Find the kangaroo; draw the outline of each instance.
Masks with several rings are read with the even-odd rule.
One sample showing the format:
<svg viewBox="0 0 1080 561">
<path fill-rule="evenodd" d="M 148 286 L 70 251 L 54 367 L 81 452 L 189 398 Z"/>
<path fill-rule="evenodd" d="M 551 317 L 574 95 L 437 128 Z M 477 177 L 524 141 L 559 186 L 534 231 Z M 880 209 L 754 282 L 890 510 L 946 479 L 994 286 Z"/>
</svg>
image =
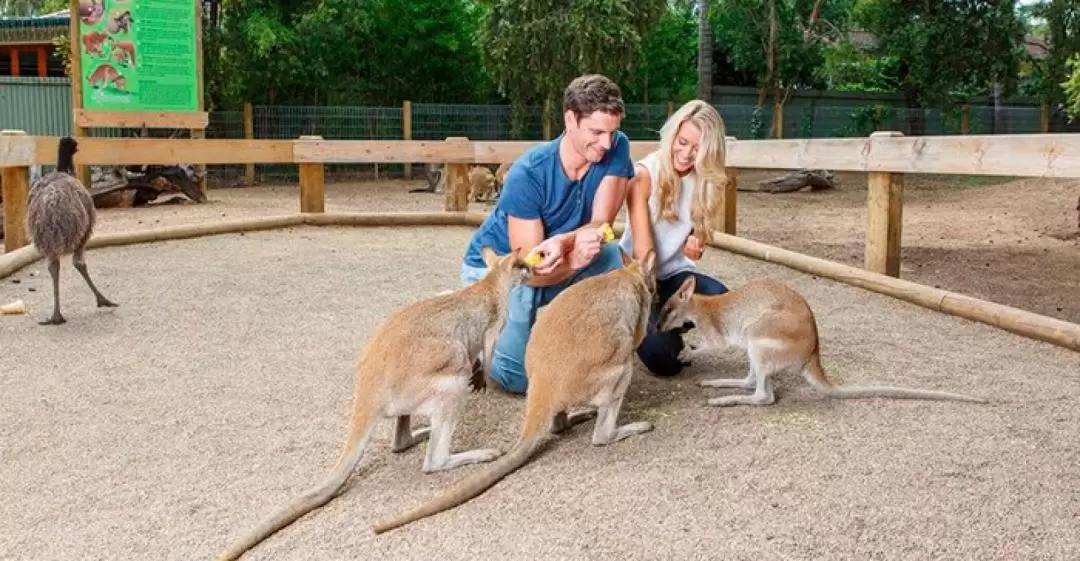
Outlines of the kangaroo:
<svg viewBox="0 0 1080 561">
<path fill-rule="evenodd" d="M 113 41 L 112 48 L 112 59 L 122 64 L 129 66 L 136 66 L 135 55 L 135 49 L 132 41 Z"/>
<path fill-rule="evenodd" d="M 490 201 L 496 193 L 498 186 L 494 175 L 489 168 L 482 166 L 473 166 L 469 171 L 469 199 L 472 201 L 480 201 L 481 196 Z"/>
<path fill-rule="evenodd" d="M 102 48 L 106 40 L 110 39 L 109 35 L 105 33 L 97 31 L 89 31 L 82 38 L 84 50 L 97 56 L 106 56 L 102 49 Z"/>
<path fill-rule="evenodd" d="M 559 434 L 571 426 L 594 417 L 596 421 L 592 435 L 592 445 L 606 445 L 652 430 L 653 425 L 646 421 L 617 426 L 617 419 L 634 370 L 635 350 L 645 336 L 650 309 L 656 289 L 654 273 L 655 255 L 651 250 L 640 262 L 632 262 L 623 254 L 624 268 L 583 280 L 567 288 L 539 311 L 526 348 L 525 363 L 529 386 L 526 396 L 526 412 L 519 438 L 514 447 L 485 471 L 475 474 L 431 501 L 392 519 L 375 525 L 374 532 L 378 534 L 459 505 L 478 495 L 527 462 L 546 438 L 546 433 Z M 587 410 L 568 415 L 567 409 L 586 403 L 598 407 L 596 412 Z"/>
<path fill-rule="evenodd" d="M 490 375 L 490 361 L 497 336 L 505 321 L 510 290 L 531 277 L 531 268 L 522 261 L 517 250 L 500 258 L 489 248 L 484 248 L 483 254 L 490 271 L 483 279 L 446 295 L 426 298 L 396 311 L 379 327 L 361 355 L 356 373 L 352 422 L 344 448 L 330 474 L 321 482 L 266 519 L 220 554 L 219 560 L 237 559 L 247 550 L 310 511 L 329 502 L 344 485 L 369 443 L 375 423 L 382 418 L 396 418 L 392 450 L 398 454 L 429 438 L 423 471 L 427 473 L 450 470 L 465 465 L 492 461 L 502 454 L 499 449 L 478 449 L 451 454 L 451 441 L 458 416 L 471 387 L 482 388 L 475 378 Z M 430 427 L 411 431 L 410 415 L 430 416 Z M 474 373 L 473 360 L 483 348 L 485 359 L 481 369 Z"/>
<path fill-rule="evenodd" d="M 854 398 L 877 397 L 907 399 L 945 400 L 987 403 L 985 399 L 952 393 L 884 386 L 835 387 L 825 375 L 820 360 L 818 331 L 814 314 L 805 299 L 794 290 L 779 282 L 769 279 L 756 279 L 726 293 L 713 296 L 694 294 L 695 278 L 690 276 L 660 310 L 658 328 L 662 331 L 670 331 L 690 322 L 699 330 L 704 341 L 698 349 L 685 348 L 679 358 L 687 361 L 707 350 L 722 350 L 729 345 L 737 347 L 747 353 L 750 365 L 746 378 L 720 378 L 701 381 L 700 385 L 706 387 L 754 390 L 753 395 L 734 395 L 710 398 L 708 404 L 714 406 L 750 405 L 769 405 L 775 402 L 772 376 L 797 371 L 815 389 L 832 398 Z"/>
<path fill-rule="evenodd" d="M 126 86 L 126 78 L 120 73 L 110 64 L 103 64 L 96 68 L 89 77 L 89 82 L 92 87 L 97 88 L 106 87 L 111 81 L 118 90 L 125 90 Z"/>
</svg>

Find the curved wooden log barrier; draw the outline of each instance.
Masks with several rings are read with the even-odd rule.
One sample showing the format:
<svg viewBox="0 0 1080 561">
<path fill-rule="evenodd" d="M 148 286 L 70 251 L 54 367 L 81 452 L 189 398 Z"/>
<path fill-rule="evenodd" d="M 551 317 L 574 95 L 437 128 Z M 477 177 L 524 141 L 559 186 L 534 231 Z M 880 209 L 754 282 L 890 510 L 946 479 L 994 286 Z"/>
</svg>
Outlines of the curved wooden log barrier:
<svg viewBox="0 0 1080 561">
<path fill-rule="evenodd" d="M 871 272 L 859 268 L 805 255 L 715 231 L 711 246 L 768 262 L 778 264 L 890 296 L 937 311 L 994 326 L 1024 336 L 1080 352 L 1080 325 L 991 302 Z"/>
<path fill-rule="evenodd" d="M 337 213 L 301 213 L 264 217 L 243 218 L 207 223 L 164 227 L 151 230 L 126 232 L 94 235 L 87 245 L 89 249 L 113 246 L 139 244 L 242 232 L 285 228 L 305 225 L 326 226 L 477 226 L 486 218 L 486 214 L 478 212 L 463 212 L 451 213 L 439 211 L 435 212 Z M 39 260 L 41 256 L 33 246 L 29 245 L 8 253 L 0 254 L 0 280 Z"/>
</svg>

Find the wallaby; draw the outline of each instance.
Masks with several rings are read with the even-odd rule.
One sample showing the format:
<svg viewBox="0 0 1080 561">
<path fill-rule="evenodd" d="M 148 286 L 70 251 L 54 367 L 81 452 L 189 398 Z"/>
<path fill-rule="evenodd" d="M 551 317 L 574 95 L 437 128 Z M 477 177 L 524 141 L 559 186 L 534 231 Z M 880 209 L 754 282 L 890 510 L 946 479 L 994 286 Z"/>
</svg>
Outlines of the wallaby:
<svg viewBox="0 0 1080 561">
<path fill-rule="evenodd" d="M 451 454 L 451 443 L 459 413 L 471 388 L 482 388 L 486 382 L 475 378 L 490 375 L 490 358 L 506 317 L 510 290 L 531 277 L 531 268 L 520 259 L 518 250 L 500 258 L 489 248 L 484 248 L 483 256 L 490 270 L 483 279 L 445 295 L 426 298 L 396 311 L 379 327 L 361 355 L 356 373 L 352 424 L 343 451 L 328 477 L 264 521 L 220 555 L 219 560 L 234 560 L 262 540 L 314 509 L 327 503 L 346 482 L 368 445 L 376 422 L 382 418 L 396 418 L 392 450 L 400 453 L 429 438 L 423 469 L 425 473 L 444 471 L 471 464 L 491 461 L 502 454 L 499 449 L 478 449 Z M 430 417 L 430 427 L 411 431 L 410 416 L 415 414 Z M 473 360 L 483 349 L 485 360 L 482 368 L 474 373 Z"/>
<path fill-rule="evenodd" d="M 658 328 L 662 331 L 670 331 L 691 322 L 703 337 L 702 346 L 695 349 L 685 348 L 679 358 L 688 361 L 704 352 L 723 350 L 730 345 L 741 349 L 748 354 L 750 368 L 746 378 L 723 378 L 700 381 L 700 386 L 754 390 L 753 395 L 732 395 L 708 399 L 708 404 L 714 406 L 751 405 L 771 405 L 775 400 L 772 376 L 779 374 L 798 372 L 815 389 L 832 398 L 858 398 L 873 397 L 962 401 L 986 403 L 985 399 L 958 394 L 926 390 L 881 386 L 834 386 L 825 375 L 820 360 L 817 324 L 811 308 L 802 296 L 784 284 L 770 279 L 756 279 L 724 294 L 710 296 L 695 294 L 695 278 L 690 276 L 660 310 Z"/>
<path fill-rule="evenodd" d="M 469 171 L 468 177 L 469 181 L 469 193 L 468 197 L 470 201 L 480 201 L 482 197 L 488 201 L 492 200 L 496 195 L 498 186 L 495 176 L 489 168 L 484 166 L 473 166 Z"/>
<path fill-rule="evenodd" d="M 596 417 L 591 444 L 606 445 L 652 430 L 651 422 L 637 422 L 618 426 L 617 420 L 634 368 L 635 350 L 646 334 L 649 312 L 656 290 L 654 273 L 655 255 L 651 250 L 640 262 L 632 262 L 623 254 L 624 268 L 577 282 L 566 289 L 539 311 L 526 348 L 525 365 L 528 381 L 525 418 L 518 441 L 510 451 L 484 471 L 473 475 L 433 500 L 388 521 L 375 524 L 374 531 L 378 534 L 459 505 L 478 495 L 527 462 L 543 442 L 548 431 L 556 435 L 574 424 Z M 567 409 L 584 404 L 596 406 L 597 412 L 588 410 L 567 415 Z"/>
</svg>

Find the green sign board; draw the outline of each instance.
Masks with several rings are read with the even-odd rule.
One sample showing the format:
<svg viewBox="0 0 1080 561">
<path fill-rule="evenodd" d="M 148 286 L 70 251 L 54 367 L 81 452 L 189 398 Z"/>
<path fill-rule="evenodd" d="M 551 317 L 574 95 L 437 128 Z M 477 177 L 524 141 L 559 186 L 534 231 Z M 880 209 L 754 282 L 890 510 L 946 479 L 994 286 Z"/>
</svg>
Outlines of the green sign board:
<svg viewBox="0 0 1080 561">
<path fill-rule="evenodd" d="M 83 108 L 90 111 L 150 111 L 199 112 L 198 44 L 196 0 L 79 0 L 81 69 Z"/>
</svg>

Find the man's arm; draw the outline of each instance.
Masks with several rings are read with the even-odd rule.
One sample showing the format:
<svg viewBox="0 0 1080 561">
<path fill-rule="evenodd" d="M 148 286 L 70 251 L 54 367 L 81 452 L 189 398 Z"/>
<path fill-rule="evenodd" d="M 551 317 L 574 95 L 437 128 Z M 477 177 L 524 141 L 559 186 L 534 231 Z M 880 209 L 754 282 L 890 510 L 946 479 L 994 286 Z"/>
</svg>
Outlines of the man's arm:
<svg viewBox="0 0 1080 561">
<path fill-rule="evenodd" d="M 508 215 L 508 235 L 511 248 L 520 248 L 520 255 L 523 257 L 529 254 L 536 246 L 545 241 L 543 224 L 540 219 L 525 219 Z M 556 266 L 550 271 L 541 272 L 534 269 L 532 277 L 526 284 L 533 287 L 554 285 L 566 279 L 574 272 L 569 265 L 569 254 L 574 250 L 575 232 L 562 233 L 551 237 L 560 245 L 562 257 Z"/>
</svg>

